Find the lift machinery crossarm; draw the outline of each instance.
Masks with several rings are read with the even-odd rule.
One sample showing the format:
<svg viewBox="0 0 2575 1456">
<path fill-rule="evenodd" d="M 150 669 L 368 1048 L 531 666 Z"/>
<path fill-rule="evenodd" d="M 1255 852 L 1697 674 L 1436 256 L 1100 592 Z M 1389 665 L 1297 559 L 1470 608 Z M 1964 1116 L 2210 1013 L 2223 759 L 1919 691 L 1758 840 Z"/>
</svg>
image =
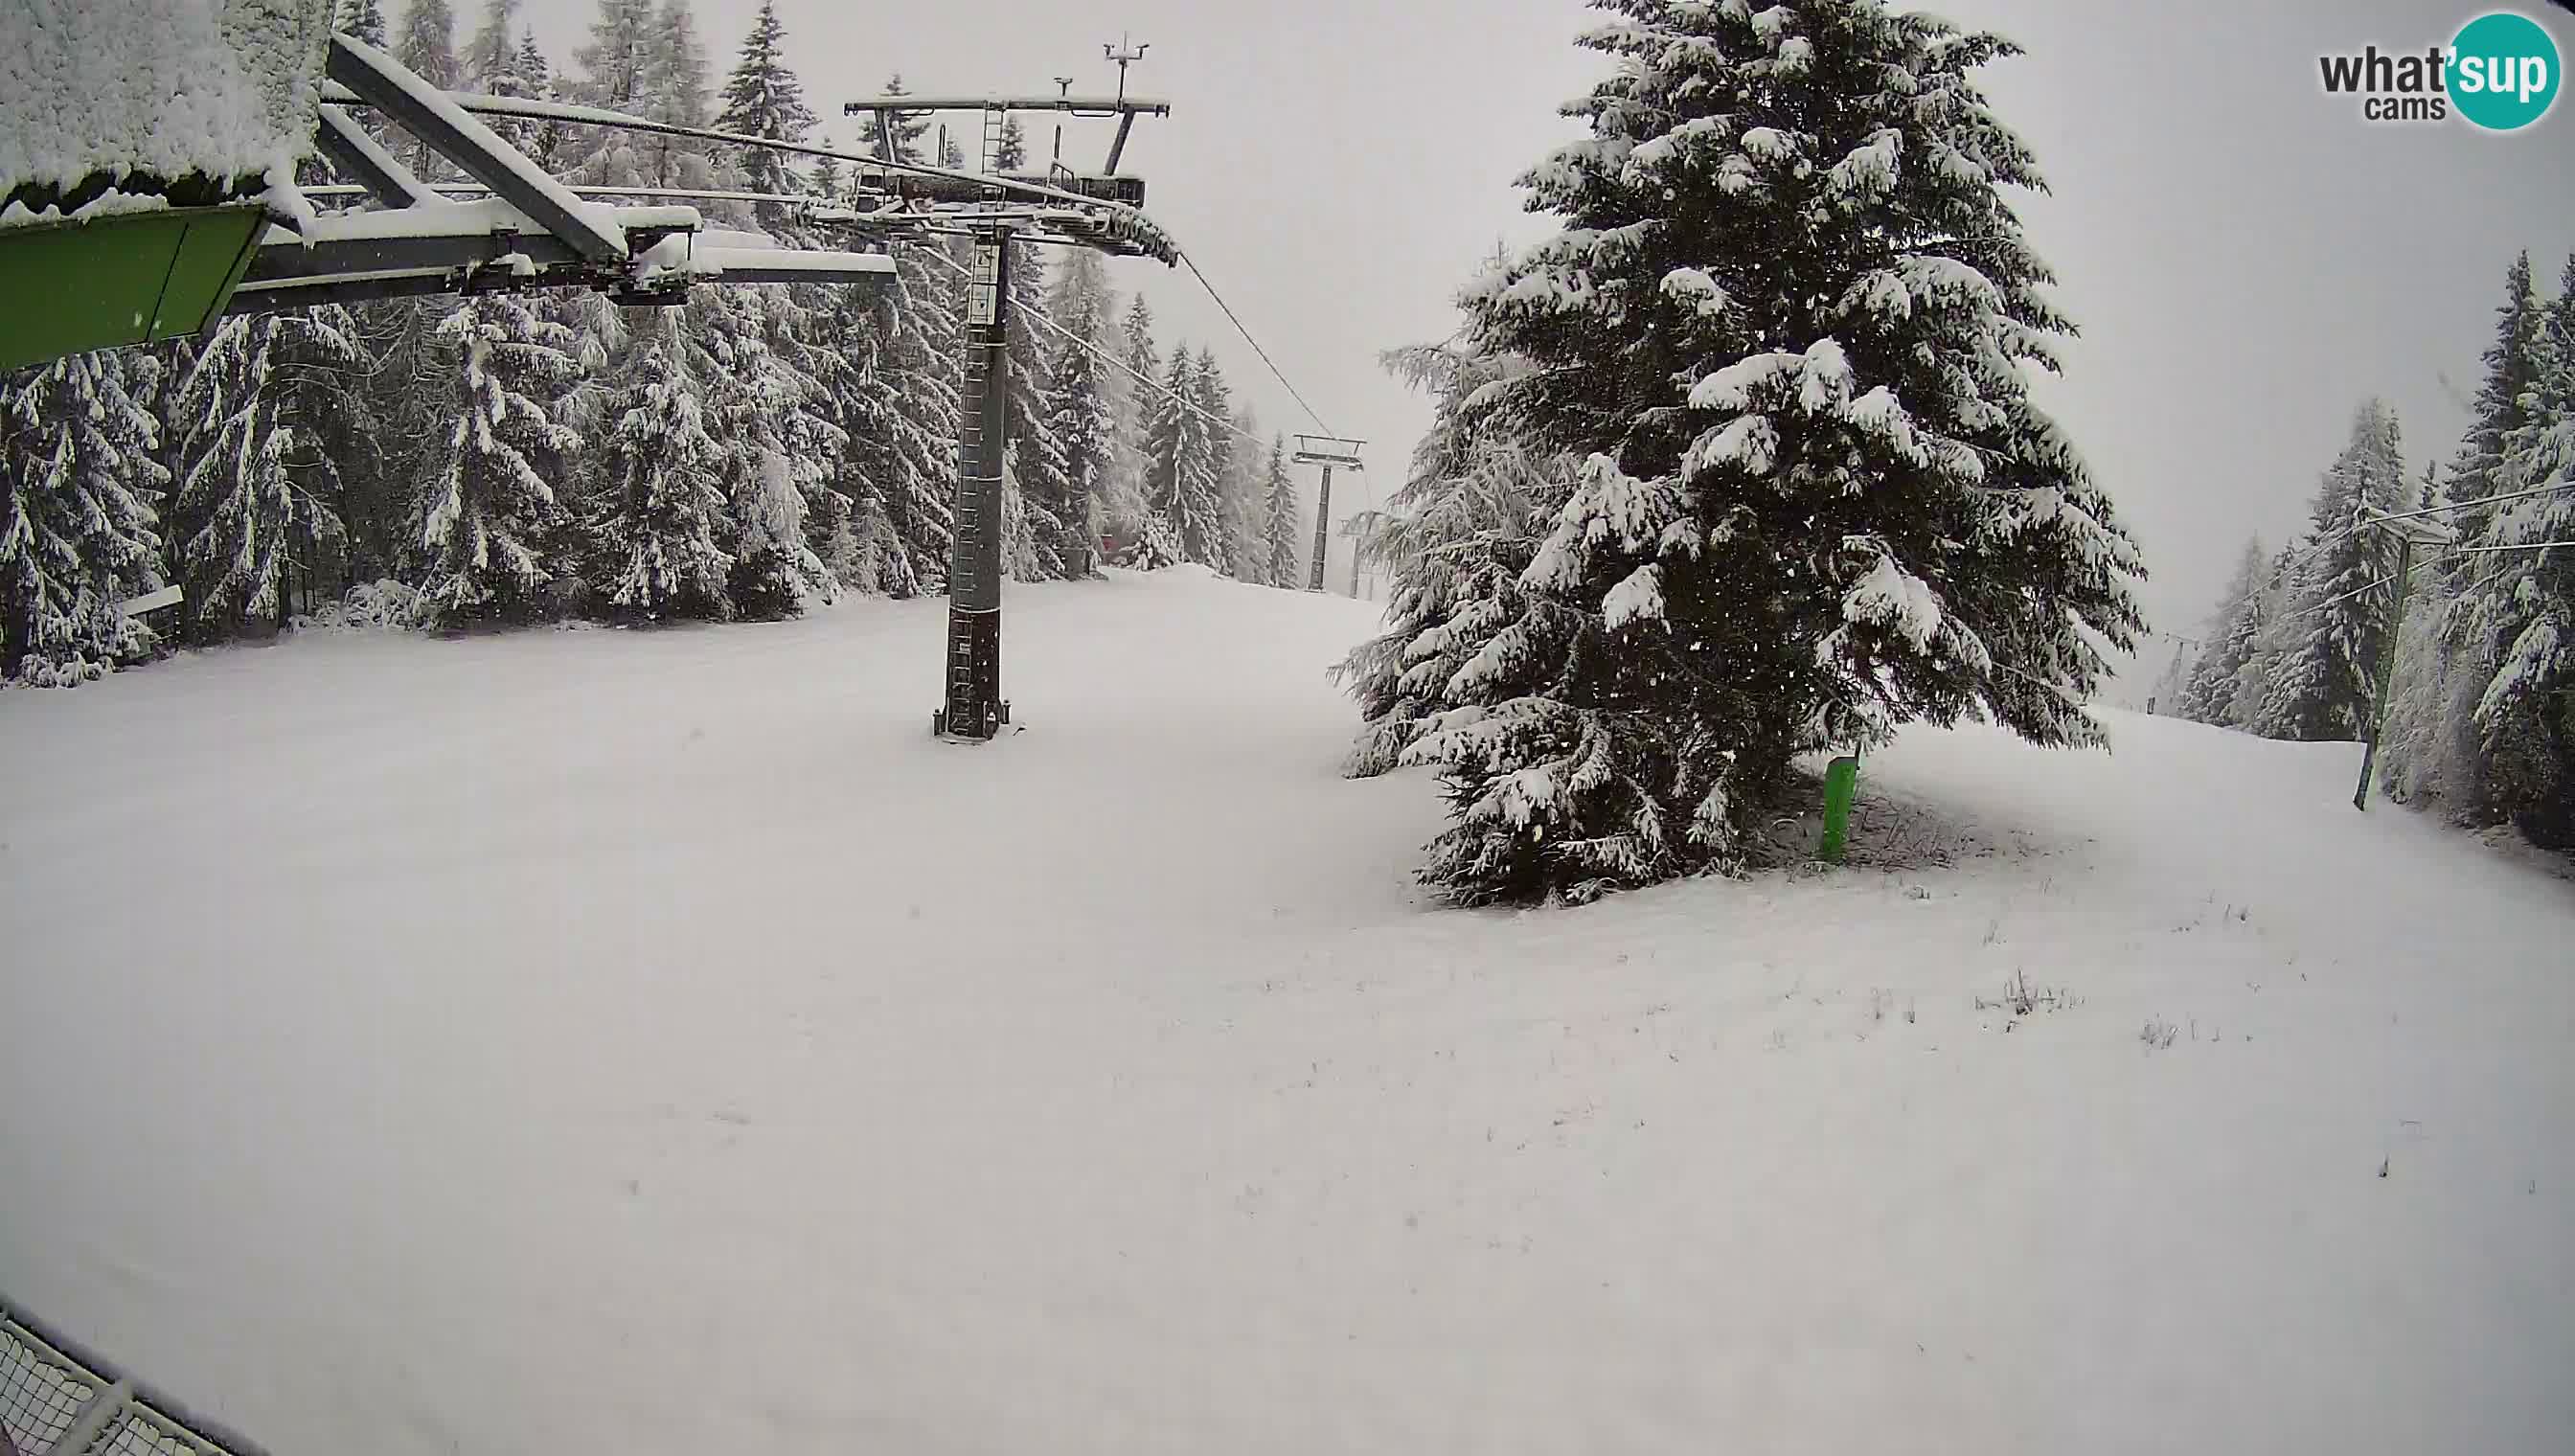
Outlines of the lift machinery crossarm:
<svg viewBox="0 0 2575 1456">
<path fill-rule="evenodd" d="M 1161 117 L 1171 115 L 1173 105 L 1167 100 L 1134 97 L 1024 96 L 963 97 L 904 95 L 865 99 L 844 104 L 844 115 L 993 111 L 1059 112 L 1091 116 L 1142 115 Z"/>
</svg>

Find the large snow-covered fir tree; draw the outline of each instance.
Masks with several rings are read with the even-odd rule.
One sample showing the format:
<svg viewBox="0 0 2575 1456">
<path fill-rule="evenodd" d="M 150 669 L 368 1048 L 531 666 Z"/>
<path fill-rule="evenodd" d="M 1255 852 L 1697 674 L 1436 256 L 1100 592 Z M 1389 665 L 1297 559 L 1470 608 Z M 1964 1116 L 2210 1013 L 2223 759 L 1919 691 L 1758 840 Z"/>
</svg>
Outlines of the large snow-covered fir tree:
<svg viewBox="0 0 2575 1456">
<path fill-rule="evenodd" d="M 898 111 L 891 114 L 892 134 L 890 142 L 876 112 L 863 114 L 860 132 L 862 152 L 874 157 L 892 156 L 897 161 L 924 163 L 929 160 L 924 142 L 932 126 L 928 113 Z M 898 97 L 910 94 L 899 72 L 891 75 L 880 94 L 887 97 Z"/>
<path fill-rule="evenodd" d="M 651 0 L 601 0 L 589 30 L 589 40 L 573 52 L 580 78 L 566 89 L 581 104 L 634 114 L 648 114 L 656 108 L 656 29 Z M 576 129 L 567 159 L 576 183 L 594 186 L 644 186 L 651 167 L 645 141 L 631 133 L 600 128 Z"/>
<path fill-rule="evenodd" d="M 1249 405 L 1235 409 L 1225 438 L 1226 462 L 1221 501 L 1229 555 L 1226 573 L 1241 581 L 1258 584 L 1267 582 L 1269 554 L 1267 534 L 1269 516 L 1262 454 L 1253 447 L 1264 427 Z"/>
<path fill-rule="evenodd" d="M 806 99 L 800 78 L 786 62 L 786 33 L 774 0 L 764 0 L 721 97 L 724 105 L 715 122 L 716 130 L 789 142 L 802 142 L 818 121 Z M 734 162 L 744 190 L 758 194 L 793 194 L 803 189 L 788 154 L 768 149 L 740 148 Z M 786 204 L 756 203 L 755 219 L 771 233 L 785 233 L 792 211 Z"/>
<path fill-rule="evenodd" d="M 457 59 L 462 88 L 492 94 L 515 94 L 522 80 L 519 62 L 519 40 L 512 30 L 520 0 L 486 0 L 476 30 Z"/>
<path fill-rule="evenodd" d="M 1106 505 L 1107 529 L 1124 541 L 1138 540 L 1152 514 L 1148 498 L 1153 454 L 1151 437 L 1161 392 L 1162 361 L 1154 333 L 1154 317 L 1147 297 L 1139 290 L 1120 319 L 1117 355 L 1122 365 L 1120 461 Z"/>
<path fill-rule="evenodd" d="M 2387 737 L 2380 755 L 2389 794 L 2426 805 L 2436 802 L 2465 823 L 2485 824 L 2503 818 L 2491 778 L 2493 763 L 2478 711 L 2498 667 L 2499 644 L 2476 588 L 2503 568 L 2495 552 L 2449 555 L 2425 572 L 2424 598 L 2400 643 Z M 2493 544 L 2491 533 L 2499 508 L 2483 503 L 2510 490 L 2505 483 L 2507 442 L 2533 422 L 2527 402 L 2539 382 L 2540 350 L 2549 310 L 2538 290 L 2526 251 L 2507 268 L 2505 298 L 2496 311 L 2494 340 L 2483 355 L 2484 377 L 2472 405 L 2472 417 L 2443 492 L 2443 504 L 2459 507 L 2440 517 L 2464 545 Z"/>
<path fill-rule="evenodd" d="M 1215 425 L 1206 410 L 1200 358 L 1177 346 L 1159 392 L 1150 403 L 1152 421 L 1147 443 L 1146 495 L 1150 516 L 1168 527 L 1184 561 L 1216 567 L 1225 560 L 1219 493 L 1220 484 Z"/>
<path fill-rule="evenodd" d="M 220 325 L 199 355 L 170 411 L 181 424 L 184 463 L 171 516 L 190 619 L 202 630 L 225 629 L 241 616 L 275 613 L 281 624 L 289 614 L 288 576 L 298 561 L 341 535 L 344 524 L 332 504 L 345 495 L 335 443 L 369 435 L 359 385 L 373 364 L 347 308 L 324 305 L 297 312 L 232 317 Z"/>
<path fill-rule="evenodd" d="M 1103 516 L 1102 503 L 1116 465 L 1117 427 L 1098 355 L 1104 328 L 1105 287 L 1069 280 L 1056 291 L 1056 323 L 1064 330 L 1052 355 L 1046 410 L 1047 423 L 1062 452 L 1067 498 L 1063 525 L 1067 535 L 1065 563 L 1068 575 L 1087 575 L 1093 568 Z M 1098 278 L 1097 256 L 1085 250 L 1071 255 L 1075 260 L 1091 259 L 1093 277 Z M 1068 272 L 1080 270 L 1078 261 Z"/>
<path fill-rule="evenodd" d="M 548 174 L 557 175 L 570 160 L 573 128 L 558 121 L 530 121 L 517 134 L 520 147 Z M 517 59 L 517 94 L 559 102 L 564 96 L 532 27 L 523 31 Z"/>
<path fill-rule="evenodd" d="M 642 114 L 649 120 L 677 126 L 705 128 L 712 117 L 711 69 L 706 49 L 697 32 L 692 0 L 666 0 L 655 18 L 647 53 L 648 74 L 653 79 Z M 685 138 L 657 136 L 640 139 L 652 185 L 664 188 L 707 189 L 720 181 L 707 143 Z"/>
<path fill-rule="evenodd" d="M 1527 362 L 1454 342 L 1390 350 L 1381 360 L 1389 372 L 1432 397 L 1432 425 L 1412 450 L 1406 475 L 1359 549 L 1390 574 L 1386 632 L 1355 649 L 1335 672 L 1359 704 L 1363 722 L 1344 770 L 1366 777 L 1395 767 L 1428 720 L 1447 706 L 1445 687 L 1482 649 L 1489 625 L 1517 607 L 1517 576 L 1534 554 L 1535 541 L 1570 490 L 1571 464 L 1531 449 L 1507 413 L 1476 407 L 1492 389 L 1526 372 Z M 1306 586 L 1312 569 L 1300 528 L 1295 540 L 1292 587 Z"/>
<path fill-rule="evenodd" d="M 2397 419 L 2381 400 L 2364 403 L 2353 420 L 2349 442 L 2323 480 L 2311 508 L 2311 534 L 2300 560 L 2287 646 L 2269 667 L 2262 706 L 2251 727 L 2265 736 L 2303 740 L 2356 739 L 2365 736 L 2392 616 L 2395 551 L 2384 532 L 2360 529 L 2355 519 L 2362 508 L 2388 514 L 2411 505 Z"/>
<path fill-rule="evenodd" d="M 1228 518 L 1226 503 L 1237 441 L 1232 429 L 1234 409 L 1232 391 L 1210 346 L 1201 346 L 1193 368 L 1196 416 L 1204 428 L 1204 474 L 1213 513 L 1203 541 L 1198 542 L 1191 558 L 1231 576 L 1236 560 L 1235 522 Z M 1188 522 L 1175 518 L 1183 528 L 1185 546 L 1191 543 Z"/>
<path fill-rule="evenodd" d="M 1081 556 L 1085 530 L 1071 484 L 1063 442 L 1055 434 L 1049 402 L 1054 334 L 1048 327 L 1050 302 L 1043 257 L 1035 247 L 1014 244 L 1010 291 L 1017 318 L 1010 332 L 1007 399 L 1008 487 L 1017 524 L 1013 534 L 1012 575 L 1022 580 L 1062 580 Z"/>
<path fill-rule="evenodd" d="M 1283 436 L 1275 436 L 1261 475 L 1264 512 L 1264 582 L 1269 586 L 1293 590 L 1305 585 L 1300 565 L 1301 505 L 1295 486 L 1288 469 Z"/>
<path fill-rule="evenodd" d="M 733 561 L 718 543 L 728 505 L 724 487 L 725 451 L 708 433 L 703 405 L 702 362 L 675 310 L 639 322 L 629 357 L 608 391 L 603 415 L 604 435 L 595 446 L 600 471 L 589 519 L 593 590 L 612 615 L 650 620 L 674 617 L 722 618 L 730 615 L 729 578 Z"/>
<path fill-rule="evenodd" d="M 717 287 L 695 291 L 681 318 L 693 349 L 701 352 L 704 431 L 720 450 L 716 474 L 730 506 L 717 540 L 733 560 L 728 594 L 738 615 L 763 620 L 799 615 L 809 600 L 831 601 L 839 585 L 807 538 L 808 500 L 827 488 L 823 475 L 845 442 L 822 397 L 822 385 L 800 367 L 800 357 L 774 347 L 789 333 L 781 314 L 794 308 L 793 299 L 767 288 Z"/>
<path fill-rule="evenodd" d="M 1568 110 L 1590 130 L 1526 177 L 1530 204 L 1563 224 L 1465 297 L 1477 347 L 1520 355 L 1534 366 L 1477 403 L 1513 417 L 1536 445 L 1585 458 L 1574 492 L 1522 571 L 1486 571 L 1447 628 L 1476 646 L 1441 692 L 1450 708 L 1406 752 L 1443 770 L 1456 822 L 1433 845 L 1424 876 L 1467 901 L 1564 891 L 1574 899 L 1741 859 L 1753 829 L 1799 793 L 1794 757 L 1819 747 L 1882 743 L 1900 723 L 1981 714 L 2042 744 L 2097 744 L 2102 732 L 2081 707 L 2107 669 L 2093 636 L 2124 652 L 2141 624 L 2128 587 L 2142 567 L 2072 445 L 2029 397 L 2025 368 L 2053 368 L 2052 342 L 2071 330 L 2042 292 L 2052 276 L 2027 245 L 2004 188 L 2039 186 L 2034 161 L 1969 78 L 2010 43 L 1866 0 L 1598 0 L 1615 19 L 1581 39 L 1617 69 Z"/>
<path fill-rule="evenodd" d="M 2267 554 L 2258 538 L 2248 540 L 2234 574 L 2206 628 L 2201 651 L 2172 710 L 2179 716 L 2211 726 L 2237 727 L 2232 714 L 2238 675 L 2255 654 L 2261 628 L 2261 597 Z"/>
<path fill-rule="evenodd" d="M 872 305 L 869 328 L 849 339 L 866 352 L 843 422 L 850 438 L 851 470 L 862 485 L 860 537 L 876 568 L 870 588 L 901 598 L 944 589 L 953 539 L 960 413 L 962 406 L 962 303 L 956 268 L 931 245 L 896 245 L 897 272 Z"/>
<path fill-rule="evenodd" d="M 341 0 L 335 11 L 335 28 L 347 32 L 356 38 L 381 49 L 387 44 L 387 25 L 382 0 Z"/>
<path fill-rule="evenodd" d="M 161 584 L 155 506 L 170 476 L 156 457 L 158 424 L 136 397 L 128 362 L 151 363 L 144 357 L 104 352 L 65 357 L 0 378 L 0 681 L 63 685 L 84 681 L 150 652 L 154 636 L 141 620 L 126 618 L 119 604 Z"/>
<path fill-rule="evenodd" d="M 2470 546 L 2461 607 L 2478 665 L 2493 664 L 2474 705 L 2473 731 L 2484 758 L 2482 787 L 2488 813 L 2510 820 L 2532 841 L 2551 848 L 2575 848 L 2575 551 L 2554 544 L 2575 541 L 2575 258 L 2569 259 L 2558 296 L 2548 305 L 2531 347 L 2531 384 L 2520 398 L 2524 418 L 2503 436 L 2490 510 L 2464 514 L 2483 518 Z"/>
<path fill-rule="evenodd" d="M 2505 456 L 2511 436 L 2533 423 L 2526 396 L 2539 383 L 2542 337 L 2550 311 L 2537 286 L 2529 254 L 2524 250 L 2507 269 L 2505 300 L 2497 307 L 2494 340 L 2482 357 L 2486 375 L 2472 404 L 2471 425 L 2452 464 L 2446 494 L 2449 502 L 2464 505 L 2504 493 Z M 2481 537 L 2492 519 L 2491 509 L 2471 506 L 2448 514 L 2447 523 L 2465 539 Z"/>
<path fill-rule="evenodd" d="M 559 491 L 581 438 L 557 418 L 557 402 L 579 372 L 572 330 L 542 317 L 528 298 L 507 293 L 491 293 L 466 297 L 438 326 L 439 340 L 452 352 L 454 405 L 444 472 L 429 486 L 418 541 L 435 565 L 424 594 L 432 611 L 447 622 L 525 617 L 536 610 L 572 517 Z"/>
<path fill-rule="evenodd" d="M 447 0 L 408 0 L 393 49 L 394 58 L 433 87 L 443 90 L 456 90 L 464 78 L 455 49 L 453 11 Z M 424 143 L 411 139 L 403 159 L 426 180 L 441 180 L 452 168 Z"/>
</svg>

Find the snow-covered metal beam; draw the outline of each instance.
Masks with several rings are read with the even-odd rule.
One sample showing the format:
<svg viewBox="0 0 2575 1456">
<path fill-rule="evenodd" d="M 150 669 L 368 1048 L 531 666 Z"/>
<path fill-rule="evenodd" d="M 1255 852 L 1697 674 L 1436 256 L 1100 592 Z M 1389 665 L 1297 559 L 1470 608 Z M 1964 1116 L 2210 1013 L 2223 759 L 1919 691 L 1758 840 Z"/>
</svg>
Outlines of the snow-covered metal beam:
<svg viewBox="0 0 2575 1456">
<path fill-rule="evenodd" d="M 897 272 L 896 262 L 890 255 L 766 248 L 720 247 L 698 247 L 692 251 L 693 267 L 727 283 L 880 283 Z"/>
<path fill-rule="evenodd" d="M 420 206 L 326 217 L 309 226 L 302 238 L 274 229 L 232 299 L 231 313 L 261 313 L 328 303 L 499 290 L 591 288 L 643 303 L 673 300 L 692 283 L 810 282 L 880 287 L 896 266 L 886 255 L 780 248 L 764 235 L 707 230 L 695 208 L 665 206 L 600 209 L 616 227 L 626 258 L 606 265 L 587 259 L 497 198 L 470 203 L 436 201 Z"/>
<path fill-rule="evenodd" d="M 402 208 L 440 200 L 437 194 L 360 127 L 344 110 L 332 104 L 320 107 L 316 139 L 319 147 L 338 168 L 364 185 L 370 194 L 390 208 Z"/>
<path fill-rule="evenodd" d="M 960 97 L 904 95 L 872 98 L 845 103 L 844 115 L 893 112 L 899 114 L 945 111 L 1063 112 L 1091 116 L 1132 115 L 1170 116 L 1173 104 L 1166 100 L 1135 97 L 1013 96 Z"/>
<path fill-rule="evenodd" d="M 1095 248 L 1177 264 L 1178 246 L 1141 211 L 1146 187 L 1141 178 L 1104 174 L 1053 176 L 966 173 L 909 162 L 894 162 L 840 149 L 659 122 L 610 110 L 544 100 L 451 92 L 440 95 L 468 114 L 597 126 L 854 163 L 849 183 L 858 191 L 941 205 L 982 205 L 998 201 L 1069 204 L 1095 213 L 1101 221 L 1090 227 L 1065 230 Z M 325 84 L 324 100 L 340 104 L 373 104 L 342 85 Z"/>
<path fill-rule="evenodd" d="M 596 263 L 620 262 L 628 255 L 624 238 L 595 215 L 595 210 L 464 111 L 451 99 L 375 48 L 344 33 L 332 36 L 327 75 L 361 100 L 376 107 L 585 258 Z"/>
</svg>

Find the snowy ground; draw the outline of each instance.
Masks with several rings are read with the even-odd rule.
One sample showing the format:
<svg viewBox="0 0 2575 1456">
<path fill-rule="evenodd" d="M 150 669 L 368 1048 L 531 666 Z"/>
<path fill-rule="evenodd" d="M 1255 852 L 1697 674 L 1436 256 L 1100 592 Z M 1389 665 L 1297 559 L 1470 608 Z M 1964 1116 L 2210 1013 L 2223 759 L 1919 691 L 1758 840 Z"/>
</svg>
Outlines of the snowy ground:
<svg viewBox="0 0 2575 1456">
<path fill-rule="evenodd" d="M 1028 732 L 980 749 L 930 740 L 942 608 L 865 602 L 790 627 L 315 641 L 213 654 L 70 693 L 0 697 L 0 1291 L 282 1456 L 447 1452 L 2565 1451 L 2575 1419 L 2575 886 L 2399 811 L 2349 809 L 2353 755 L 2118 716 L 2116 756 L 2037 753 L 1981 731 L 1921 732 L 1871 764 L 1865 791 L 1918 803 L 1962 850 L 1954 867 L 1679 885 L 1574 912 L 1464 913 L 1425 907 L 1405 876 L 1439 814 L 1430 782 L 1336 778 L 1350 720 L 1319 670 L 1370 625 L 1363 607 L 1167 575 L 1015 593 L 1006 674 Z M 1983 1006 L 2019 974 L 2075 1003 L 2026 1015 Z"/>
</svg>

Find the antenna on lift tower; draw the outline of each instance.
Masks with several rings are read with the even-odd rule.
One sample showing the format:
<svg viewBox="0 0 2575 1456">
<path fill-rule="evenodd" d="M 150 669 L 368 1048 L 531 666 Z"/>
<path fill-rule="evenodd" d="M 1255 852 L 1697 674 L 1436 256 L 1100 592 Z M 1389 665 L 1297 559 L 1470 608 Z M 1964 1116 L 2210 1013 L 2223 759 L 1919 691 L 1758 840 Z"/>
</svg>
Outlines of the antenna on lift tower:
<svg viewBox="0 0 2575 1456">
<path fill-rule="evenodd" d="M 1123 110 L 1127 95 L 1128 70 L 1131 64 L 1142 61 L 1151 43 L 1132 43 L 1124 32 L 1116 48 L 1104 42 L 1104 57 L 1118 65 L 1120 74 L 1118 100 L 1122 107 L 1119 128 L 1111 147 L 1105 171 L 1111 174 L 1116 174 L 1132 125 L 1134 112 Z"/>
<path fill-rule="evenodd" d="M 1061 115 L 1055 129 L 1053 154 L 1050 177 L 1063 173 L 1062 154 L 1064 131 Z M 1060 90 L 1060 98 L 1069 101 L 1070 88 L 1075 78 L 1059 76 L 1055 78 Z M 1123 102 L 1123 86 L 1121 99 Z"/>
</svg>

